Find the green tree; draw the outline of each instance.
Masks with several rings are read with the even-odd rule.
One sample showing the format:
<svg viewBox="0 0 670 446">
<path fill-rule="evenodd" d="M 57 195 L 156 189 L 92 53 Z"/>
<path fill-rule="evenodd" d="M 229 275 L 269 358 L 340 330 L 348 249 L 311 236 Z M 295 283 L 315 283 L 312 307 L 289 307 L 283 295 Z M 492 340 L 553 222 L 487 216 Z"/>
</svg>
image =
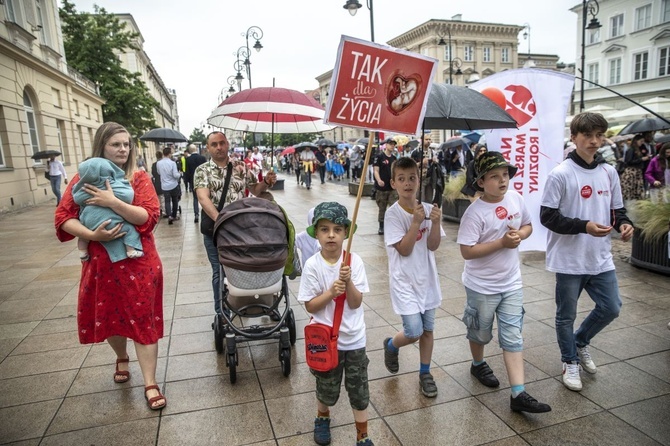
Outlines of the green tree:
<svg viewBox="0 0 670 446">
<path fill-rule="evenodd" d="M 190 143 L 191 142 L 199 142 L 204 143 L 206 139 L 206 135 L 204 133 L 201 129 L 196 127 L 197 128 L 194 128 L 189 138 Z"/>
<path fill-rule="evenodd" d="M 99 86 L 101 96 L 106 102 L 102 107 L 104 121 L 114 121 L 125 126 L 133 137 L 137 138 L 148 130 L 156 126 L 154 118 L 154 109 L 160 105 L 151 95 L 147 87 L 141 79 L 139 73 L 132 73 L 122 67 L 117 53 L 121 53 L 130 48 L 135 49 L 134 41 L 139 35 L 128 31 L 118 18 L 94 4 L 94 14 L 77 12 L 73 3 L 63 0 L 59 13 L 63 33 L 65 53 L 68 64 L 80 72 Z"/>
</svg>

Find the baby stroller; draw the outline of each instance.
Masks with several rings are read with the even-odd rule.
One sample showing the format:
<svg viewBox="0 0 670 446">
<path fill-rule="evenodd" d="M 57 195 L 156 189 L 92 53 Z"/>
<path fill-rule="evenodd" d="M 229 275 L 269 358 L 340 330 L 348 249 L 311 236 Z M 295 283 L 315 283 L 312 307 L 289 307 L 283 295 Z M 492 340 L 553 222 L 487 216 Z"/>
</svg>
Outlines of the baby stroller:
<svg viewBox="0 0 670 446">
<path fill-rule="evenodd" d="M 289 255 L 289 238 L 293 233 L 289 230 L 290 224 L 281 208 L 271 201 L 254 197 L 248 197 L 234 202 L 224 207 L 215 222 L 214 233 L 220 264 L 222 265 L 220 294 L 222 313 L 215 316 L 214 325 L 215 344 L 217 352 L 226 354 L 231 383 L 236 383 L 236 367 L 238 363 L 237 342 L 267 339 L 279 339 L 278 355 L 283 376 L 289 376 L 291 369 L 291 347 L 296 341 L 296 326 L 293 311 L 290 307 L 288 287 L 285 269 Z"/>
</svg>

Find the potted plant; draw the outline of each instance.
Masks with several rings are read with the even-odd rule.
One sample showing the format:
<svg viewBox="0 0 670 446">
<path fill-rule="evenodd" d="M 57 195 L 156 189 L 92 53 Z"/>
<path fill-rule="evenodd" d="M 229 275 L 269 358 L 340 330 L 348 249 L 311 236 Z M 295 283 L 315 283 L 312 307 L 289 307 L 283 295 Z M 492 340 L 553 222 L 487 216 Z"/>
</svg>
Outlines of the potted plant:
<svg viewBox="0 0 670 446">
<path fill-rule="evenodd" d="M 670 220 L 670 201 L 663 201 L 653 202 L 649 200 L 639 200 L 630 212 L 636 228 L 632 239 L 631 264 L 661 273 L 670 276 L 670 260 L 668 256 L 668 235 Z M 670 197 L 670 189 L 666 185 L 665 197 Z"/>
<path fill-rule="evenodd" d="M 471 202 L 470 197 L 462 193 L 461 190 L 465 184 L 466 178 L 465 172 L 456 176 L 449 177 L 449 181 L 446 182 L 443 194 L 443 204 L 442 208 L 443 212 L 443 219 L 450 221 L 459 222 L 465 211 Z"/>
</svg>

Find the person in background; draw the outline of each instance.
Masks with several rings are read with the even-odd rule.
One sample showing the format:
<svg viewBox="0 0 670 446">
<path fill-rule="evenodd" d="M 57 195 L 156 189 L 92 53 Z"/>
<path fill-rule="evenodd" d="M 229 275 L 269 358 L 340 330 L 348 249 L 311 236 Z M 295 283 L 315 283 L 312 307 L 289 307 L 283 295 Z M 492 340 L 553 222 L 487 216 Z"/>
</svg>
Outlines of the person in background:
<svg viewBox="0 0 670 446">
<path fill-rule="evenodd" d="M 636 135 L 633 139 L 631 146 L 626 152 L 624 159 L 625 168 L 621 176 L 621 187 L 624 200 L 639 200 L 644 198 L 644 182 L 643 178 L 644 172 L 644 164 L 649 158 L 646 147 L 644 147 L 644 140 L 642 135 Z"/>
<path fill-rule="evenodd" d="M 475 147 L 474 159 L 468 163 L 466 170 L 466 181 L 461 191 L 465 195 L 466 195 L 475 199 L 481 196 L 481 192 L 474 187 L 474 185 L 476 174 L 475 164 L 477 159 L 488 152 L 487 147 L 483 145 L 477 145 L 476 149 Z"/>
<path fill-rule="evenodd" d="M 194 223 L 199 223 L 199 204 L 195 190 L 193 186 L 194 175 L 196 168 L 207 161 L 205 157 L 199 153 L 197 147 L 191 143 L 187 149 L 189 155 L 186 159 L 186 171 L 184 175 L 186 183 L 190 185 L 190 190 L 192 191 L 193 199 L 194 219 Z"/>
<path fill-rule="evenodd" d="M 665 180 L 666 172 L 668 168 L 670 160 L 670 142 L 667 142 L 662 145 L 657 154 L 650 162 L 645 173 L 645 177 L 650 186 L 650 199 L 654 202 L 659 202 L 662 200 L 662 196 L 661 196 L 663 189 L 667 184 Z"/>
<path fill-rule="evenodd" d="M 166 213 L 168 216 L 168 224 L 172 225 L 174 221 L 178 219 L 177 214 L 179 207 L 179 199 L 181 195 L 180 182 L 181 176 L 177 169 L 177 164 L 171 160 L 171 150 L 170 146 L 163 149 L 163 158 L 157 162 L 157 170 L 161 180 L 161 186 L 165 200 Z"/>
<path fill-rule="evenodd" d="M 165 211 L 165 200 L 162 189 L 161 184 L 161 179 L 157 169 L 157 164 L 163 157 L 163 153 L 161 150 L 157 150 L 155 154 L 157 161 L 152 164 L 151 169 L 151 176 L 154 187 L 159 199 L 161 215 L 163 218 L 167 218 L 167 214 Z"/>
<path fill-rule="evenodd" d="M 396 159 L 392 153 L 397 143 L 394 139 L 389 138 L 384 141 L 384 150 L 377 155 L 374 166 L 374 173 L 376 194 L 375 197 L 378 208 L 378 221 L 379 225 L 378 234 L 383 236 L 384 232 L 384 217 L 386 210 L 396 202 L 398 198 L 398 194 L 391 185 L 391 166 Z"/>
<path fill-rule="evenodd" d="M 63 180 L 66 185 L 68 185 L 67 174 L 61 161 L 57 160 L 55 156 L 51 156 L 47 162 L 47 170 L 49 174 L 49 178 L 52 191 L 57 199 L 57 206 L 61 200 L 61 183 Z"/>
<path fill-rule="evenodd" d="M 129 258 L 113 263 L 101 242 L 122 239 L 121 224 L 109 227 L 107 221 L 91 231 L 79 221 L 80 208 L 74 201 L 72 190 L 79 180 L 78 174 L 74 177 L 55 213 L 56 236 L 62 243 L 76 237 L 89 240 L 90 259 L 82 264 L 77 307 L 77 330 L 80 343 L 85 344 L 108 342 L 117 357 L 113 379 L 115 383 L 127 383 L 130 379 L 127 339 L 133 340 L 144 383 L 144 395 L 150 410 L 159 410 L 165 407 L 167 401 L 156 382 L 156 373 L 158 353 L 158 341 L 164 335 L 163 302 L 163 268 L 154 240 L 153 233 L 160 216 L 159 203 L 148 174 L 136 168 L 136 159 L 130 135 L 124 127 L 114 122 L 106 122 L 99 127 L 93 140 L 92 157 L 105 158 L 123 170 L 134 192 L 132 203 L 128 204 L 117 198 L 111 188 L 103 189 L 87 184 L 83 189 L 92 196 L 88 204 L 111 209 L 136 228 L 140 235 L 144 256 L 133 259 Z M 133 403 L 131 398 L 118 400 L 124 405 Z M 111 409 L 107 403 L 105 410 Z M 122 411 L 130 409 L 115 408 Z"/>
</svg>

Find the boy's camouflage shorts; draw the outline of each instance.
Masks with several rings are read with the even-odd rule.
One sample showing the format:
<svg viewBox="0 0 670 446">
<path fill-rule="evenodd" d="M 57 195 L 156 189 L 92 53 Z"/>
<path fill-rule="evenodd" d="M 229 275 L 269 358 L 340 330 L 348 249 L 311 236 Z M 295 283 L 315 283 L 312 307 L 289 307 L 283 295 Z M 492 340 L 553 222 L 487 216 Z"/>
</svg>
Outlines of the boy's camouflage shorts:
<svg viewBox="0 0 670 446">
<path fill-rule="evenodd" d="M 348 394 L 351 407 L 356 410 L 363 410 L 367 408 L 369 403 L 369 399 L 368 376 L 367 369 L 369 362 L 365 348 L 348 351 L 338 351 L 338 356 L 339 362 L 336 368 L 327 372 L 320 372 L 310 369 L 311 373 L 316 377 L 316 395 L 318 400 L 325 405 L 330 407 L 335 405 L 339 398 L 343 373 L 345 377 L 345 388 Z"/>
</svg>

